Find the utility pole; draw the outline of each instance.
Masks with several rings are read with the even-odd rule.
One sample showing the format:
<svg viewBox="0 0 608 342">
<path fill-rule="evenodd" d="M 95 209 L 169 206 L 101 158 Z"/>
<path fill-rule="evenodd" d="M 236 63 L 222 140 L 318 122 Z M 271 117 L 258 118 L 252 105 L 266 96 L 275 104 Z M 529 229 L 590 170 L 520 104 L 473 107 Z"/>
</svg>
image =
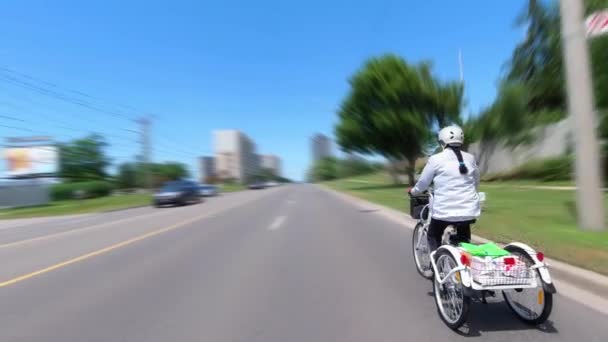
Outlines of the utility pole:
<svg viewBox="0 0 608 342">
<path fill-rule="evenodd" d="M 460 83 L 463 84 L 464 84 L 463 64 L 462 52 L 461 48 L 460 50 L 459 48 L 458 55 L 459 69 Z"/>
<path fill-rule="evenodd" d="M 580 228 L 588 230 L 604 230 L 604 205 L 602 193 L 599 153 L 599 147 L 596 130 L 596 117 L 594 109 L 594 104 L 591 73 L 589 64 L 590 62 L 583 18 L 584 10 L 582 0 L 560 0 L 563 49 L 565 65 L 569 115 L 575 143 L 575 170 L 576 174 L 578 219 Z"/>
<path fill-rule="evenodd" d="M 151 183 L 150 164 L 150 130 L 151 120 L 147 117 L 143 117 L 137 120 L 137 121 L 140 126 L 140 142 L 142 150 L 141 155 L 142 166 L 144 173 L 144 184 L 147 189 L 151 189 L 152 185 Z"/>
<path fill-rule="evenodd" d="M 459 49 L 458 52 L 459 75 L 460 84 L 462 88 L 462 92 L 463 99 L 461 102 L 461 108 L 459 108 L 461 117 L 462 117 L 463 112 L 467 110 L 468 105 L 464 99 L 465 93 L 464 72 L 462 49 Z"/>
</svg>

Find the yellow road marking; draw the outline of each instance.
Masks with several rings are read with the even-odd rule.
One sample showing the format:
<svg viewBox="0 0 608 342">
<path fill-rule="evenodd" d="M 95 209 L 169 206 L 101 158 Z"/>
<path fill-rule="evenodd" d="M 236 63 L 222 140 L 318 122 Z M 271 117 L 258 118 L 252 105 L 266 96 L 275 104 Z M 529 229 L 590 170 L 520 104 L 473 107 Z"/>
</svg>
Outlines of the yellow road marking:
<svg viewBox="0 0 608 342">
<path fill-rule="evenodd" d="M 121 219 L 114 221 L 107 222 L 94 225 L 82 228 L 77 228 L 70 230 L 27 239 L 17 241 L 4 244 L 0 244 L 0 249 L 17 246 L 34 242 L 39 241 L 55 238 L 61 236 L 73 234 L 80 232 L 84 232 L 102 227 L 109 226 L 130 221 L 143 217 L 153 217 L 158 216 L 166 212 L 157 212 L 159 213 L 148 214 L 144 214 L 136 216 Z"/>
<path fill-rule="evenodd" d="M 210 214 L 206 213 L 195 217 L 172 225 L 164 228 L 141 235 L 135 237 L 115 244 L 74 258 L 70 259 L 36 271 L 28 273 L 0 283 L 0 288 L 8 286 L 48 272 L 82 261 L 108 252 L 163 233 L 174 230 L 201 219 Z"/>
</svg>

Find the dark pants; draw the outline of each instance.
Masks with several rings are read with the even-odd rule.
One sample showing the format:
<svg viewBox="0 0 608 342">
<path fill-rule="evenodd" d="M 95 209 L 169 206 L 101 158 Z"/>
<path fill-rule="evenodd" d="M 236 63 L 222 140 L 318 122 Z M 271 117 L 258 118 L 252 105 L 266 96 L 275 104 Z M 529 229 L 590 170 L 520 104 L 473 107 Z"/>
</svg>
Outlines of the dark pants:
<svg viewBox="0 0 608 342">
<path fill-rule="evenodd" d="M 452 237 L 452 241 L 457 243 L 464 242 L 470 242 L 471 238 L 471 224 L 475 222 L 475 220 L 464 221 L 458 222 L 451 222 L 434 219 L 431 219 L 428 232 L 428 239 L 429 247 L 431 252 L 435 250 L 440 246 L 441 242 L 442 236 L 446 228 L 450 225 L 454 226 L 457 232 L 456 236 Z"/>
</svg>

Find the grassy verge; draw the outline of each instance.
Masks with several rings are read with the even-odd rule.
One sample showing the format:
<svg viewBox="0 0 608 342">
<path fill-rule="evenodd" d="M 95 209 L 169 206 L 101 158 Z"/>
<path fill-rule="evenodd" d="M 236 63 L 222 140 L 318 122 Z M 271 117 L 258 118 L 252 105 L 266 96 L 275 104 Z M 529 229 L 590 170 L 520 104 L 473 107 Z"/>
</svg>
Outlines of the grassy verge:
<svg viewBox="0 0 608 342">
<path fill-rule="evenodd" d="M 63 215 L 87 213 L 123 209 L 150 204 L 151 200 L 150 195 L 144 194 L 129 194 L 125 195 L 111 196 L 80 201 L 72 200 L 58 201 L 54 201 L 46 205 L 31 207 L 8 209 L 0 210 L 0 219 L 18 218 Z"/>
<path fill-rule="evenodd" d="M 544 190 L 509 187 L 510 182 L 498 187 L 501 182 L 494 182 L 489 186 L 482 185 L 481 191 L 486 192 L 487 199 L 482 216 L 473 229 L 473 233 L 499 242 L 523 241 L 537 248 L 554 258 L 608 275 L 608 232 L 585 232 L 577 228 L 575 191 Z M 391 184 L 388 178 L 378 174 L 324 183 L 330 187 L 382 205 L 403 211 L 409 210 L 409 204 L 404 197 L 405 185 L 396 186 Z M 605 204 L 608 208 L 608 195 L 606 195 Z M 548 185 L 546 182 L 538 185 Z"/>
<path fill-rule="evenodd" d="M 241 184 L 224 184 L 219 187 L 221 193 L 222 192 L 230 192 L 241 191 L 246 189 L 246 186 Z"/>
<path fill-rule="evenodd" d="M 483 182 L 487 187 L 496 186 L 512 186 L 510 185 L 519 186 L 528 186 L 551 187 L 574 187 L 576 184 L 572 181 L 558 181 L 538 182 L 527 180 L 515 180 L 511 181 L 501 181 Z"/>
</svg>

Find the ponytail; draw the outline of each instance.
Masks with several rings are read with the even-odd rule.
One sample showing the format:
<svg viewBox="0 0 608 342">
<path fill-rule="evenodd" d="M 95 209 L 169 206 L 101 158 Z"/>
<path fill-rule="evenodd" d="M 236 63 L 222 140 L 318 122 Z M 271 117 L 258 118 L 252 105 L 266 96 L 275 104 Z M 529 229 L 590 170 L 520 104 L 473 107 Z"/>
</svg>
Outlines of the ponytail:
<svg viewBox="0 0 608 342">
<path fill-rule="evenodd" d="M 452 149 L 452 150 L 455 154 L 458 160 L 459 164 L 459 168 L 460 174 L 464 174 L 463 175 L 468 173 L 468 169 L 465 164 L 463 158 L 460 148 L 460 146 L 456 145 L 448 145 L 448 147 Z"/>
</svg>

